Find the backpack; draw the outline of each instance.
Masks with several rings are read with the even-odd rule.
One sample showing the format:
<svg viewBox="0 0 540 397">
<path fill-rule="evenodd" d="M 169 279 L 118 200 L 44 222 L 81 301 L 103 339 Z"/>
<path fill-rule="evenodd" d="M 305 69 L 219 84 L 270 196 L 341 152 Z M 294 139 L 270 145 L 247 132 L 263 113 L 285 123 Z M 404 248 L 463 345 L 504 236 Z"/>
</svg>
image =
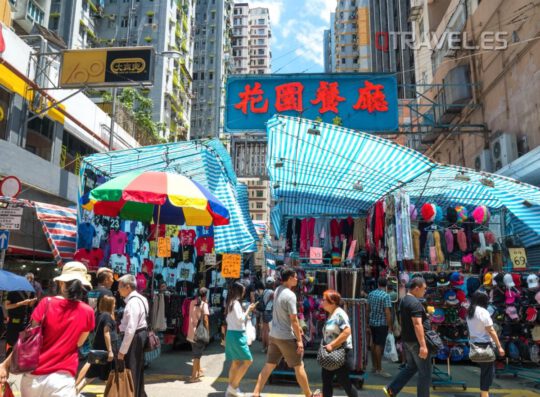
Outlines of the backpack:
<svg viewBox="0 0 540 397">
<path fill-rule="evenodd" d="M 265 299 L 265 297 L 268 297 L 268 293 L 272 294 L 272 290 L 267 289 L 257 298 L 256 310 L 262 313 L 263 312 L 268 310 L 272 310 L 272 306 L 271 303 L 272 297 Z M 268 307 L 270 305 L 270 307 L 269 309 Z"/>
</svg>

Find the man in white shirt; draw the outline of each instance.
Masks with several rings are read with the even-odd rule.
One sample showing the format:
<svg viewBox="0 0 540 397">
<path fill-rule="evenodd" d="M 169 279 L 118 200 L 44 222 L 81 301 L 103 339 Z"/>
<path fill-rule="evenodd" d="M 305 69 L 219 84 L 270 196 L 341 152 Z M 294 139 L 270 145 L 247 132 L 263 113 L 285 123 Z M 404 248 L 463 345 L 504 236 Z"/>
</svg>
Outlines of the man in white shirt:
<svg viewBox="0 0 540 397">
<path fill-rule="evenodd" d="M 131 370 L 135 389 L 134 397 L 146 397 L 144 386 L 144 347 L 148 338 L 147 327 L 148 305 L 146 298 L 139 294 L 136 290 L 137 286 L 136 279 L 133 275 L 125 275 L 119 279 L 119 284 L 118 291 L 126 303 L 120 327 L 120 331 L 123 336 L 122 342 L 119 350 L 118 359 L 125 361 L 125 366 Z"/>
</svg>

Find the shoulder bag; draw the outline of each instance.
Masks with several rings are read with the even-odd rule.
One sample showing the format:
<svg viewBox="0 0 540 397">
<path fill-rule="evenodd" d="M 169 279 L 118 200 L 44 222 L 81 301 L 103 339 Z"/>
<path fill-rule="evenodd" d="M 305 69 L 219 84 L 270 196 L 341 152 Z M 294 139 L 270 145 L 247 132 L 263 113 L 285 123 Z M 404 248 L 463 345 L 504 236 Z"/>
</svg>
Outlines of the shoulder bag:
<svg viewBox="0 0 540 397">
<path fill-rule="evenodd" d="M 146 307 L 143 300 L 138 296 L 134 296 L 137 298 L 143 303 L 143 307 L 145 312 L 145 318 L 147 321 L 147 338 L 144 347 L 144 352 L 149 352 L 159 349 L 161 344 L 159 337 L 156 335 L 151 326 L 149 321 L 148 320 L 148 313 Z"/>
<path fill-rule="evenodd" d="M 472 362 L 479 363 L 486 363 L 495 361 L 496 357 L 495 352 L 491 343 L 479 343 L 481 344 L 470 342 L 470 347 L 469 358 Z"/>
<path fill-rule="evenodd" d="M 327 370 L 332 371 L 336 370 L 340 368 L 345 364 L 346 356 L 346 352 L 343 346 L 341 346 L 328 353 L 324 346 L 322 341 L 317 354 L 317 361 L 321 367 Z"/>
<path fill-rule="evenodd" d="M 201 316 L 198 322 L 195 332 L 194 337 L 194 341 L 197 343 L 209 344 L 210 340 L 209 332 L 204 323 L 204 312 L 203 308 L 204 302 L 201 302 L 200 310 L 202 311 Z"/>
<path fill-rule="evenodd" d="M 106 384 L 104 396 L 111 397 L 135 397 L 135 390 L 134 383 L 131 372 L 128 368 L 125 368 L 125 364 L 123 360 L 115 361 L 115 365 L 113 371 L 110 372 L 108 380 Z"/>
<path fill-rule="evenodd" d="M 10 372 L 14 374 L 20 374 L 34 371 L 38 366 L 43 341 L 42 326 L 50 304 L 50 298 L 48 298 L 43 316 L 40 323 L 33 327 L 31 321 L 27 328 L 19 333 L 19 337 L 13 349 L 13 351 L 10 368 Z"/>
</svg>

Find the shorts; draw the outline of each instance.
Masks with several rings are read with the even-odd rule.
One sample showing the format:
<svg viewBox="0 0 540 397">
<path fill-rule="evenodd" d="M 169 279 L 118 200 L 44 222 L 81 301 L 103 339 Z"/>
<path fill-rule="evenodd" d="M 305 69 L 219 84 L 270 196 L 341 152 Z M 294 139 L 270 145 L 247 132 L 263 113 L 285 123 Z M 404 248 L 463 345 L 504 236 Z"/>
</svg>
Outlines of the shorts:
<svg viewBox="0 0 540 397">
<path fill-rule="evenodd" d="M 24 374 L 21 380 L 20 386 L 21 396 L 40 396 L 57 397 L 76 396 L 76 391 L 75 378 L 67 372 L 62 371 L 44 375 L 33 375 L 29 373 Z"/>
<path fill-rule="evenodd" d="M 302 354 L 297 354 L 297 341 L 294 339 L 284 340 L 271 337 L 269 339 L 269 344 L 267 354 L 267 363 L 271 364 L 278 365 L 282 357 L 284 357 L 286 362 L 289 367 L 293 368 L 302 365 Z"/>
<path fill-rule="evenodd" d="M 227 330 L 225 342 L 225 350 L 226 360 L 250 361 L 254 361 L 248 345 L 247 337 L 245 331 L 241 331 Z"/>
<path fill-rule="evenodd" d="M 195 359 L 200 359 L 202 356 L 205 349 L 205 343 L 191 342 L 192 352 L 192 357 Z"/>
<path fill-rule="evenodd" d="M 377 346 L 381 346 L 384 347 L 386 343 L 386 339 L 388 334 L 388 327 L 386 326 L 370 326 L 371 331 L 372 335 L 373 344 Z"/>
<path fill-rule="evenodd" d="M 273 314 L 272 316 L 272 311 L 264 311 L 262 315 L 262 319 L 263 323 L 270 323 L 272 320 Z"/>
</svg>

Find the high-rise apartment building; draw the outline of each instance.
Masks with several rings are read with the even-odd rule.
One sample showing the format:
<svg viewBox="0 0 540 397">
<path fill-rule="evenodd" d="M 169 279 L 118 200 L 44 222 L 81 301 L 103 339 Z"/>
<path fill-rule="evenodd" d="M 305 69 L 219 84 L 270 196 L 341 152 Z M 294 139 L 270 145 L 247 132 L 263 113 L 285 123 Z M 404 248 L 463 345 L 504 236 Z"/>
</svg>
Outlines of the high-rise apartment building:
<svg viewBox="0 0 540 397">
<path fill-rule="evenodd" d="M 334 41 L 333 46 L 335 50 L 333 56 L 334 72 L 367 72 L 371 71 L 370 35 L 369 24 L 369 6 L 370 0 L 339 0 L 337 4 L 335 15 L 333 21 Z"/>
<path fill-rule="evenodd" d="M 153 120 L 163 124 L 164 128 L 161 132 L 161 137 L 170 140 L 189 139 L 189 124 L 191 108 L 192 60 L 192 45 L 191 30 L 194 8 L 191 0 L 157 0 L 151 1 L 129 0 L 76 0 L 70 1 L 50 0 L 50 11 L 49 28 L 63 38 L 69 48 L 109 47 L 124 46 L 153 46 L 157 54 L 154 67 L 154 84 L 147 94 L 153 101 Z M 163 56 L 171 51 L 175 51 L 176 57 Z"/>
<path fill-rule="evenodd" d="M 270 42 L 271 36 L 270 17 L 268 9 L 259 7 L 250 9 L 248 3 L 238 3 L 234 5 L 233 20 L 233 37 L 232 41 L 233 55 L 233 61 L 232 70 L 234 74 L 266 74 L 271 72 L 271 55 Z"/>
<path fill-rule="evenodd" d="M 198 0 L 196 6 L 195 21 L 193 82 L 193 101 L 191 119 L 191 138 L 198 138 L 219 136 L 222 132 L 224 115 L 225 91 L 225 84 L 227 76 L 231 73 L 231 55 L 232 51 L 231 42 L 233 8 L 234 4 L 233 0 Z"/>
<path fill-rule="evenodd" d="M 22 35 L 31 33 L 34 25 L 38 25 L 47 26 L 49 18 L 49 13 L 50 5 L 52 0 L 10 0 L 13 23 L 13 28 L 17 33 Z"/>
</svg>

